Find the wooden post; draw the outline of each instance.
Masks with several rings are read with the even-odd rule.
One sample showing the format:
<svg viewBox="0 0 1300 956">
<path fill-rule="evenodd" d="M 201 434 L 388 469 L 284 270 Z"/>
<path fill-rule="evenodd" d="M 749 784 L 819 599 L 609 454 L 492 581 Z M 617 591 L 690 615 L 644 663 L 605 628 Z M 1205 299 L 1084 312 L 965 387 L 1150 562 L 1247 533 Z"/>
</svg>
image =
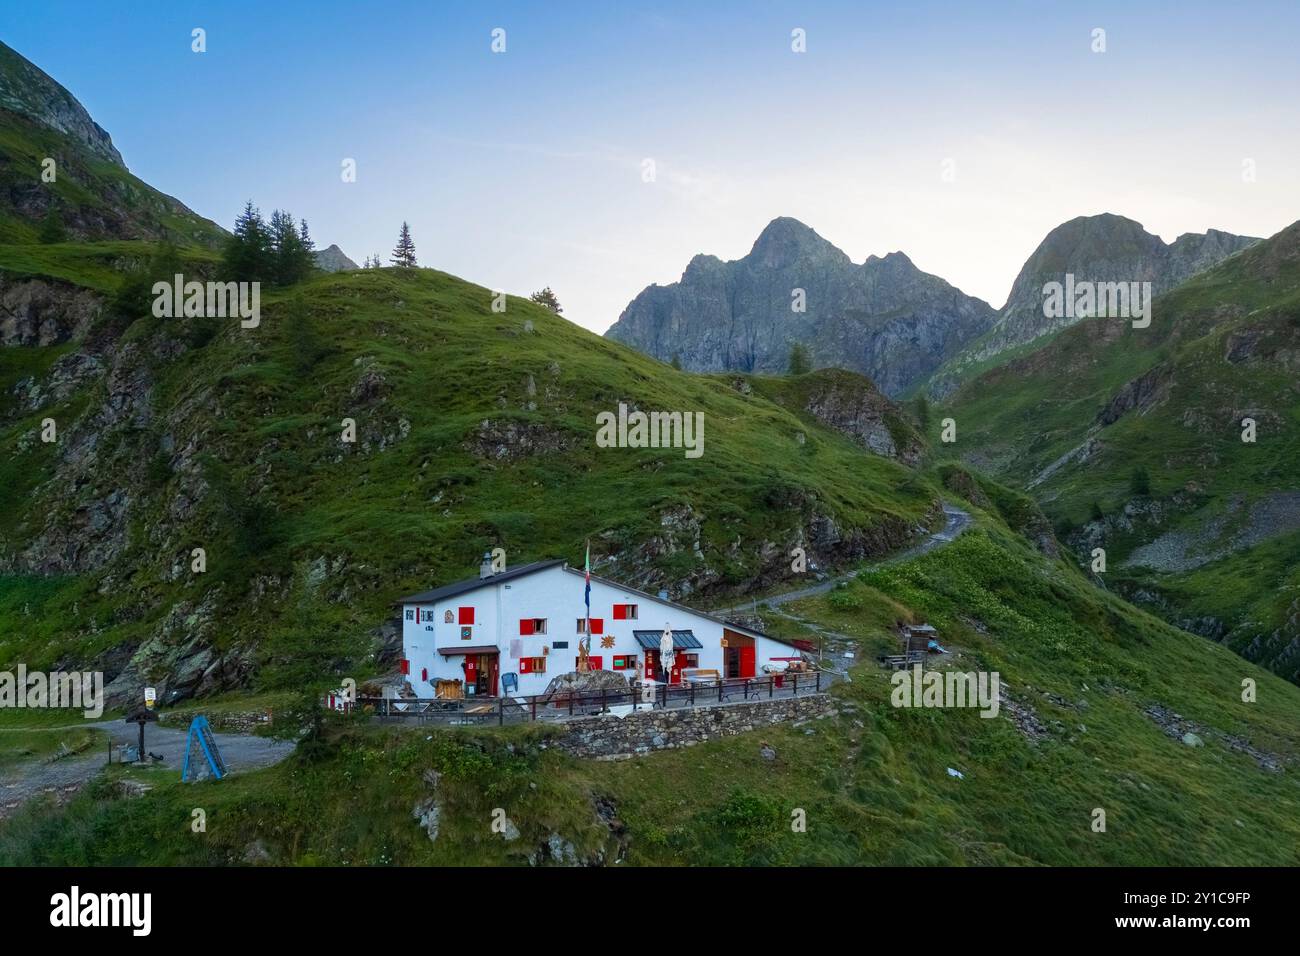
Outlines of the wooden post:
<svg viewBox="0 0 1300 956">
<path fill-rule="evenodd" d="M 607 700 L 606 689 L 602 687 L 601 694 L 601 713 L 604 713 L 608 711 L 606 700 Z"/>
<path fill-rule="evenodd" d="M 815 682 L 815 688 L 817 692 L 820 692 L 820 682 L 821 672 L 819 669 L 816 673 Z"/>
<path fill-rule="evenodd" d="M 530 700 L 531 702 L 531 719 L 535 722 L 537 718 L 536 713 L 536 695 L 532 695 Z"/>
<path fill-rule="evenodd" d="M 774 694 L 775 675 L 769 675 L 769 699 L 773 698 Z"/>
<path fill-rule="evenodd" d="M 718 700 L 720 703 L 723 699 L 723 691 L 725 679 L 723 678 L 719 678 L 718 683 Z"/>
<path fill-rule="evenodd" d="M 571 717 L 573 714 L 573 708 L 574 694 L 570 693 L 568 701 L 569 716 Z"/>
<path fill-rule="evenodd" d="M 798 675 L 796 672 L 793 676 L 793 695 L 797 697 L 798 691 Z"/>
<path fill-rule="evenodd" d="M 499 711 L 498 715 L 499 719 L 499 726 L 503 726 L 504 722 L 504 697 L 498 698 L 499 704 Z"/>
<path fill-rule="evenodd" d="M 691 707 L 695 707 L 695 684 L 693 680 L 690 685 L 690 703 Z"/>
</svg>

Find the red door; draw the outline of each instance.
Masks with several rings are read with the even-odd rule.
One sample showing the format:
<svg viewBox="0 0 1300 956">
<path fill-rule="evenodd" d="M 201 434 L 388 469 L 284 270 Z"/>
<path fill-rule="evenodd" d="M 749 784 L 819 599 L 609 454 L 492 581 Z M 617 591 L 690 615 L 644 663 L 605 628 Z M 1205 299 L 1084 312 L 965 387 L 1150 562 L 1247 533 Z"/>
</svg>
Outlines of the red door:
<svg viewBox="0 0 1300 956">
<path fill-rule="evenodd" d="M 756 669 L 755 666 L 755 647 L 745 647 L 741 646 L 740 651 L 740 677 L 745 678 L 751 678 L 755 676 Z"/>
<path fill-rule="evenodd" d="M 658 667 L 658 650 L 647 649 L 645 654 L 644 669 L 644 679 L 648 681 L 654 681 Z"/>
<path fill-rule="evenodd" d="M 671 684 L 680 684 L 682 679 L 682 670 L 685 657 L 680 653 L 676 653 L 673 659 L 674 662 L 669 675 Z"/>
</svg>

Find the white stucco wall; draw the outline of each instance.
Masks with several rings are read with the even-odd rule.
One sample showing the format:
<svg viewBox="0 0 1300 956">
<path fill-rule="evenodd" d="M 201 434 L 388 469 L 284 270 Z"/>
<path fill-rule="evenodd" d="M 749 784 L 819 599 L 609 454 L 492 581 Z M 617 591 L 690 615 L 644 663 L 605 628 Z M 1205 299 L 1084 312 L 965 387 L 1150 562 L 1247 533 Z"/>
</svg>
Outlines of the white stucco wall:
<svg viewBox="0 0 1300 956">
<path fill-rule="evenodd" d="M 581 637 L 575 622 L 585 615 L 583 575 L 558 565 L 501 583 L 486 581 L 483 587 L 431 605 L 418 605 L 420 621 L 407 618 L 417 605 L 402 605 L 401 615 L 404 652 L 410 668 L 409 680 L 419 697 L 433 697 L 433 686 L 424 678 L 463 679 L 463 655 L 444 656 L 436 652 L 439 647 L 495 645 L 498 649 L 500 674 L 518 674 L 517 696 L 540 694 L 555 675 L 573 671 Z M 593 635 L 591 654 L 602 658 L 602 669 L 612 670 L 612 657 L 635 653 L 643 674 L 644 651 L 632 635 L 634 630 L 662 631 L 667 623 L 673 630 L 691 630 L 704 647 L 690 652 L 699 654 L 699 667 L 723 672 L 723 625 L 699 614 L 593 579 L 590 616 L 604 620 L 604 635 Z M 769 660 L 799 656 L 794 648 L 736 627 L 732 629 L 755 638 L 755 677 L 763 677 L 762 668 Z M 545 674 L 519 674 L 519 661 L 510 654 L 512 640 L 522 641 L 522 657 L 547 657 Z M 547 618 L 547 633 L 521 637 L 518 631 L 521 618 Z M 472 606 L 476 613 L 470 639 L 462 640 L 457 609 Z M 636 604 L 639 615 L 637 620 L 614 620 L 613 604 Z M 601 647 L 601 636 L 614 638 L 614 647 Z M 445 611 L 452 611 L 453 623 L 444 623 Z M 636 672 L 619 671 L 627 677 Z M 556 641 L 569 646 L 556 648 Z"/>
</svg>

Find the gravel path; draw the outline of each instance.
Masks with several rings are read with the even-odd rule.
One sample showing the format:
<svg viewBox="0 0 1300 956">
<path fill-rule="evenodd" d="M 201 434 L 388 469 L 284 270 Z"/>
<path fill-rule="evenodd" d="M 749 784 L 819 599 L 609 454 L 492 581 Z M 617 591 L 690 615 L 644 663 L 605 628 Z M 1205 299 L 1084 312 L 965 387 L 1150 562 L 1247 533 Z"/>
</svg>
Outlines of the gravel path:
<svg viewBox="0 0 1300 956">
<path fill-rule="evenodd" d="M 0 770 L 0 820 L 10 814 L 24 802 L 42 793 L 63 797 L 75 792 L 96 776 L 106 763 L 108 745 L 102 741 L 97 747 L 84 753 L 52 761 L 33 760 Z M 293 752 L 295 743 L 239 734 L 213 733 L 227 768 L 231 773 L 273 765 Z M 145 750 L 163 756 L 163 761 L 154 765 L 181 771 L 188 729 L 176 729 L 152 723 L 145 728 Z M 15 733 L 39 729 L 42 733 L 62 729 L 94 729 L 106 732 L 111 739 L 115 758 L 118 744 L 137 744 L 138 726 L 117 720 L 71 725 L 61 728 L 26 728 L 0 729 L 0 733 Z"/>
<path fill-rule="evenodd" d="M 930 534 L 912 547 L 866 567 L 878 567 L 916 558 L 951 542 L 971 524 L 970 514 L 946 503 L 943 508 L 946 519 L 944 529 Z M 845 574 L 826 579 L 814 585 L 768 597 L 755 598 L 743 605 L 710 611 L 716 616 L 752 611 L 759 605 L 765 604 L 774 608 L 781 605 L 826 593 L 843 582 L 853 578 L 864 568 L 859 568 Z"/>
</svg>

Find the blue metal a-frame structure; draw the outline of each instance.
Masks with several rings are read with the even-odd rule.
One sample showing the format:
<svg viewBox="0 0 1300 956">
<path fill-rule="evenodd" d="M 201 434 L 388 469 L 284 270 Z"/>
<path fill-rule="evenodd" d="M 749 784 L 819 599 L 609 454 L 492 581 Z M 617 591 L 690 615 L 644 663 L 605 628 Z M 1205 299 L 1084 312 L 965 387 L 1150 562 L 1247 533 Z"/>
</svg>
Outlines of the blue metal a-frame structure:
<svg viewBox="0 0 1300 956">
<path fill-rule="evenodd" d="M 214 778 L 220 780 L 228 772 L 220 753 L 207 720 L 203 715 L 196 715 L 192 721 L 187 736 L 185 756 L 182 777 L 182 782 L 188 782 L 190 773 L 190 761 L 194 743 L 197 739 Z"/>
</svg>

